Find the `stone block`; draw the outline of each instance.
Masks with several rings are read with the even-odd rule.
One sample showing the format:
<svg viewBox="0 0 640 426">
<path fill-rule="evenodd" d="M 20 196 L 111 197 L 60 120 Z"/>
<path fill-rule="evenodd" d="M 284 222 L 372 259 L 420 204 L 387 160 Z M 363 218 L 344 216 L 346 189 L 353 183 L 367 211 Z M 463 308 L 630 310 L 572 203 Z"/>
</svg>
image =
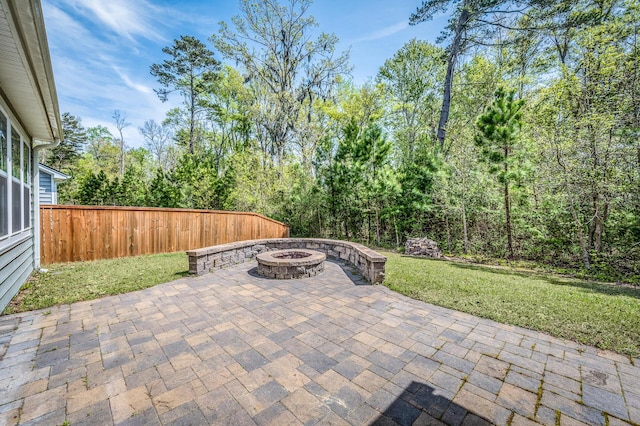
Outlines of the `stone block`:
<svg viewBox="0 0 640 426">
<path fill-rule="evenodd" d="M 412 238 L 407 240 L 405 250 L 406 255 L 425 256 L 435 258 L 442 258 L 442 253 L 438 247 L 436 242 L 426 238 Z"/>
<path fill-rule="evenodd" d="M 221 260 L 227 260 L 231 258 L 235 253 L 235 251 L 230 251 L 226 252 L 224 252 L 223 251 Z"/>
<path fill-rule="evenodd" d="M 222 258 L 224 259 L 216 260 L 214 262 L 214 266 L 218 268 L 228 266 L 232 263 L 230 261 L 227 257 L 227 259 Z"/>
<path fill-rule="evenodd" d="M 214 266 L 214 262 L 212 259 L 206 258 L 204 264 L 204 271 L 208 271 L 209 270 Z"/>
</svg>

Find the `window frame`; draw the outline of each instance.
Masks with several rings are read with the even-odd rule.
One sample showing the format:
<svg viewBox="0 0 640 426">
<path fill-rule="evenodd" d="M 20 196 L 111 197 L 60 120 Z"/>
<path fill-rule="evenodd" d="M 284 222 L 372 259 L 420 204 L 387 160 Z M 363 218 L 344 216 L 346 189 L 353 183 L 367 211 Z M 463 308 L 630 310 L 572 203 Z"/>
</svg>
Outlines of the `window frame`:
<svg viewBox="0 0 640 426">
<path fill-rule="evenodd" d="M 11 166 L 11 199 L 10 197 L 11 215 L 10 223 L 11 223 L 10 234 L 16 234 L 23 231 L 23 202 L 22 153 L 22 135 L 15 129 L 14 124 L 10 122 L 9 130 L 10 138 L 10 152 L 11 154 L 9 162 Z M 19 193 L 17 203 L 14 198 L 15 196 L 14 191 L 17 187 Z M 17 154 L 18 157 L 17 162 L 13 155 Z M 18 145 L 17 150 L 15 149 L 14 144 Z M 16 171 L 19 176 L 13 176 Z M 18 211 L 14 211 L 17 205 Z M 16 214 L 18 217 L 14 217 Z"/>
<path fill-rule="evenodd" d="M 11 226 L 9 218 L 11 214 L 9 207 L 10 200 L 9 197 L 9 190 L 8 188 L 11 184 L 10 176 L 9 151 L 10 146 L 9 141 L 10 136 L 9 129 L 10 131 L 9 118 L 2 108 L 0 108 L 0 121 L 4 121 L 5 127 L 5 133 L 4 137 L 5 141 L 4 158 L 4 169 L 0 167 L 0 176 L 4 178 L 5 182 L 5 187 L 6 219 L 6 229 L 7 233 L 3 235 L 0 234 L 0 240 L 7 238 L 11 235 Z M 2 149 L 1 144 L 0 149 Z"/>
<path fill-rule="evenodd" d="M 22 215 L 23 220 L 22 227 L 23 232 L 32 228 L 32 193 L 33 189 L 32 168 L 32 150 L 25 138 L 21 138 L 22 140 L 21 146 L 22 150 L 22 173 L 23 177 L 21 186 L 22 192 L 22 206 L 23 210 Z"/>
<path fill-rule="evenodd" d="M 25 174 L 25 165 L 32 168 L 33 164 L 32 150 L 29 139 L 25 137 L 24 132 L 0 103 L 0 119 L 6 119 L 7 128 L 6 143 L 6 171 L 0 170 L 0 174 L 6 178 L 7 186 L 6 192 L 7 208 L 7 234 L 0 236 L 0 253 L 32 237 L 33 221 L 33 193 L 32 170 Z M 20 211 L 18 217 L 14 217 L 13 207 L 14 183 L 19 184 Z M 14 168 L 14 133 L 18 137 L 19 151 L 18 165 L 19 176 L 13 176 Z M 25 217 L 25 189 L 27 189 L 29 197 L 28 210 L 28 217 Z M 13 225 L 17 219 L 20 224 L 19 229 L 13 232 Z M 26 224 L 24 219 L 28 219 Z"/>
</svg>

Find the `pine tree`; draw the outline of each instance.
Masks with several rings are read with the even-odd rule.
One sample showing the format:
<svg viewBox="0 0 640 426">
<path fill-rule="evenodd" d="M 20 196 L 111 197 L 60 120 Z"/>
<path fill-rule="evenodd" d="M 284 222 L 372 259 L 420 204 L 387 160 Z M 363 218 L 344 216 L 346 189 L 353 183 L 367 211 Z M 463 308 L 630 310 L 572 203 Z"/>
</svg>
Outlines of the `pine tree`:
<svg viewBox="0 0 640 426">
<path fill-rule="evenodd" d="M 81 119 L 66 112 L 62 114 L 62 124 L 64 137 L 59 144 L 47 153 L 46 164 L 58 170 L 68 172 L 80 155 L 83 146 L 87 141 L 87 134 L 81 123 Z"/>
<path fill-rule="evenodd" d="M 495 91 L 494 99 L 482 115 L 478 117 L 476 124 L 479 131 L 476 137 L 476 143 L 481 149 L 481 155 L 490 165 L 490 172 L 496 176 L 499 183 L 503 184 L 507 239 L 508 241 L 508 253 L 510 258 L 514 257 L 511 216 L 510 183 L 514 177 L 511 171 L 513 151 L 517 149 L 518 134 L 522 124 L 522 116 L 521 109 L 524 104 L 524 100 L 514 100 L 515 91 L 506 91 L 503 87 Z"/>
<path fill-rule="evenodd" d="M 184 97 L 184 101 L 189 117 L 189 152 L 193 154 L 196 141 L 196 116 L 201 109 L 202 96 L 209 90 L 209 85 L 216 79 L 220 66 L 220 62 L 213 58 L 213 52 L 203 43 L 195 37 L 182 35 L 179 39 L 174 40 L 173 46 L 162 49 L 165 54 L 170 55 L 172 59 L 166 59 L 160 64 L 153 64 L 150 69 L 150 73 L 157 78 L 163 88 L 155 90 L 161 101 L 165 102 L 168 98 L 169 93 L 176 91 L 180 92 Z"/>
</svg>

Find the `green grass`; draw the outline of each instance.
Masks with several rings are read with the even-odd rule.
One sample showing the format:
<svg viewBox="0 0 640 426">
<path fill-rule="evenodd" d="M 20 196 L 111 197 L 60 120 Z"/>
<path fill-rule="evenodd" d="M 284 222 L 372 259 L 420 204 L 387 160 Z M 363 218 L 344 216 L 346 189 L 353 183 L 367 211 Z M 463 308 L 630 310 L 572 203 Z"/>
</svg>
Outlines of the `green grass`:
<svg viewBox="0 0 640 426">
<path fill-rule="evenodd" d="M 172 281 L 188 274 L 188 258 L 184 252 L 163 254 L 105 260 L 47 265 L 48 273 L 34 273 L 2 314 L 22 312 L 75 302 L 94 299 L 109 295 L 121 294 L 146 288 L 162 283 Z"/>
<path fill-rule="evenodd" d="M 545 332 L 555 336 L 637 357 L 640 353 L 640 287 L 592 282 L 533 272 L 460 263 L 408 257 L 393 253 L 383 253 L 388 257 L 385 285 L 391 289 L 416 299 L 505 323 Z"/>
</svg>

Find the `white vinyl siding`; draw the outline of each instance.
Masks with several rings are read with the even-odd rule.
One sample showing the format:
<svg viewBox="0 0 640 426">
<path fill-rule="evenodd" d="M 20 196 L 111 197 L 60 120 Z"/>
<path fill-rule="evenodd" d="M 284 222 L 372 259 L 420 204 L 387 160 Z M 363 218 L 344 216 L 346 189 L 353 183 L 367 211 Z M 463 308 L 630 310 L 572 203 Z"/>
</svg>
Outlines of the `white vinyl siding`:
<svg viewBox="0 0 640 426">
<path fill-rule="evenodd" d="M 34 259 L 33 248 L 33 239 L 30 237 L 25 237 L 20 242 L 16 243 L 10 247 L 0 250 L 0 311 L 5 307 L 19 290 L 22 285 L 33 270 L 33 263 Z"/>
</svg>

